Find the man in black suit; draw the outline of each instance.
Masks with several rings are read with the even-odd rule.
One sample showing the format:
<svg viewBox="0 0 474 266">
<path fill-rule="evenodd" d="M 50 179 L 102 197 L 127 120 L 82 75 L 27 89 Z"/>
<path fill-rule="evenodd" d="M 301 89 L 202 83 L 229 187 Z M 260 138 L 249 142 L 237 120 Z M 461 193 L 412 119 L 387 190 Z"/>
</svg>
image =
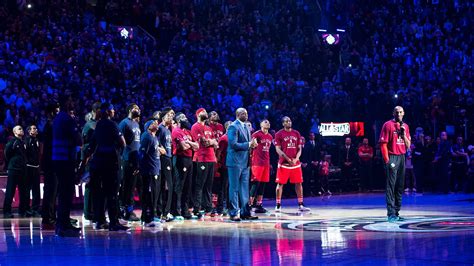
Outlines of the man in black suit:
<svg viewBox="0 0 474 266">
<path fill-rule="evenodd" d="M 320 158 L 320 149 L 319 145 L 316 140 L 315 133 L 309 132 L 308 140 L 304 146 L 303 150 L 302 159 L 302 164 L 303 170 L 304 180 L 307 180 L 307 190 L 305 187 L 305 191 L 309 191 L 310 194 L 313 195 L 317 193 L 318 185 L 317 186 L 318 180 L 318 169 Z"/>
<path fill-rule="evenodd" d="M 339 164 L 341 168 L 341 172 L 343 180 L 344 186 L 346 189 L 351 185 L 352 181 L 350 180 L 354 178 L 353 174 L 356 169 L 357 159 L 357 153 L 356 148 L 352 145 L 352 141 L 350 137 L 346 137 L 344 145 L 340 148 L 339 153 Z"/>
</svg>

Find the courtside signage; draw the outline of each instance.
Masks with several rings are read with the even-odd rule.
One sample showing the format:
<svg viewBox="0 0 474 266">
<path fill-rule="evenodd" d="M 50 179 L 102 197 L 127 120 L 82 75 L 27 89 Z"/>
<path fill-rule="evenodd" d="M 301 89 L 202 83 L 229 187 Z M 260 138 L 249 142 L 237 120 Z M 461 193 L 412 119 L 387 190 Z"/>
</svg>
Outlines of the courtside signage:
<svg viewBox="0 0 474 266">
<path fill-rule="evenodd" d="M 343 136 L 347 135 L 356 136 L 360 136 L 360 137 L 364 136 L 364 122 L 344 122 L 340 123 L 330 122 L 324 122 L 319 125 L 319 132 L 321 136 Z"/>
<path fill-rule="evenodd" d="M 347 121 L 347 123 L 336 123 L 330 122 L 332 123 L 321 123 L 320 126 L 319 131 L 322 136 L 342 136 L 350 134 L 350 125 Z"/>
</svg>

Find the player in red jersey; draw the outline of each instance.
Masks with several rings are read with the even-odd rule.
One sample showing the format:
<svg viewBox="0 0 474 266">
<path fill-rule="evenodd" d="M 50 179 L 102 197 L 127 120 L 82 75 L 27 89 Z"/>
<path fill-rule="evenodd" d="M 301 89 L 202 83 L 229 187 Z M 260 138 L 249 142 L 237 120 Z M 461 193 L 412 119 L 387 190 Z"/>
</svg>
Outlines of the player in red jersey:
<svg viewBox="0 0 474 266">
<path fill-rule="evenodd" d="M 175 171 L 174 171 L 176 180 L 174 190 L 176 197 L 176 203 L 172 214 L 176 216 L 176 220 L 189 219 L 193 216 L 189 211 L 192 193 L 192 179 L 193 167 L 192 160 L 193 150 L 197 150 L 199 148 L 199 144 L 193 140 L 190 130 L 191 125 L 184 113 L 178 113 L 175 118 L 177 125 L 172 132 L 172 147 Z"/>
<path fill-rule="evenodd" d="M 216 192 L 215 215 L 227 215 L 228 197 L 228 185 L 229 181 L 228 178 L 228 174 L 226 164 L 226 159 L 228 143 L 228 137 L 226 133 L 219 137 L 218 144 L 218 148 L 216 151 L 217 164 L 216 168 L 218 169 L 218 177 L 220 178 L 215 178 L 214 182 L 214 186 L 213 190 Z M 232 122 L 233 121 L 226 121 L 225 124 L 225 129 L 227 132 L 227 129 Z"/>
<path fill-rule="evenodd" d="M 279 157 L 276 180 L 277 185 L 276 190 L 276 203 L 275 212 L 281 212 L 281 198 L 284 185 L 289 181 L 293 184 L 295 184 L 295 188 L 298 199 L 299 211 L 310 211 L 310 209 L 304 206 L 303 201 L 303 186 L 302 188 L 303 179 L 300 158 L 302 151 L 300 133 L 292 128 L 292 120 L 286 116 L 282 118 L 282 123 L 284 128 L 277 132 L 275 136 L 275 146 Z"/>
<path fill-rule="evenodd" d="M 218 161 L 214 169 L 214 177 L 212 191 L 212 198 L 213 210 L 211 214 L 211 217 L 215 216 L 218 212 L 217 213 L 218 198 L 221 193 L 222 185 L 222 179 L 219 168 L 223 166 Z M 220 122 L 219 124 L 220 119 L 218 114 L 216 111 L 212 111 L 209 113 L 209 117 L 207 125 L 212 129 L 215 140 L 219 140 L 222 135 L 224 135 L 225 131 L 224 127 Z M 215 151 L 217 157 L 217 148 Z"/>
<path fill-rule="evenodd" d="M 225 129 L 223 125 L 220 122 L 219 124 L 220 119 L 218 113 L 215 111 L 213 111 L 209 113 L 208 125 L 212 130 L 214 134 L 214 138 L 217 140 L 225 133 Z"/>
<path fill-rule="evenodd" d="M 252 150 L 251 164 L 251 168 L 252 178 L 251 176 L 252 186 L 250 192 L 250 204 L 252 204 L 255 213 L 266 213 L 267 211 L 262 204 L 265 184 L 269 182 L 270 172 L 270 153 L 269 153 L 273 138 L 269 132 L 270 126 L 270 122 L 266 119 L 261 121 L 260 125 L 261 129 L 252 134 L 252 138 L 257 140 L 258 146 Z M 257 202 L 254 204 L 255 197 Z"/>
<path fill-rule="evenodd" d="M 204 108 L 200 108 L 195 112 L 198 120 L 191 128 L 191 134 L 194 140 L 199 143 L 199 147 L 194 154 L 193 162 L 194 160 L 196 162 L 197 170 L 196 183 L 194 187 L 194 209 L 193 211 L 197 218 L 202 218 L 201 206 L 206 213 L 212 212 L 212 186 L 214 175 L 214 168 L 216 163 L 215 150 L 218 146 L 218 143 L 211 128 L 204 123 L 208 118 L 208 114 Z"/>
<path fill-rule="evenodd" d="M 405 165 L 405 155 L 407 150 L 411 144 L 411 139 L 408 125 L 403 122 L 404 110 L 401 106 L 396 106 L 393 111 L 394 119 L 388 121 L 383 125 L 380 136 L 379 142 L 381 145 L 381 152 L 383 157 L 387 181 L 386 184 L 386 199 L 388 222 L 393 222 L 405 220 L 399 216 L 399 212 L 401 208 L 402 195 L 404 191 Z"/>
</svg>

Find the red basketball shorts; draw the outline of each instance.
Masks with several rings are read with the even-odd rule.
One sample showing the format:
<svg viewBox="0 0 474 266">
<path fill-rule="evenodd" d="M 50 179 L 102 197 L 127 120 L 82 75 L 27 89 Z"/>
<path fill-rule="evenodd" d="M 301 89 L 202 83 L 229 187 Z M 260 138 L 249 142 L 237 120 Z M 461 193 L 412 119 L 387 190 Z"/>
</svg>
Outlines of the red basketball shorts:
<svg viewBox="0 0 474 266">
<path fill-rule="evenodd" d="M 302 172 L 301 165 L 294 166 L 290 166 L 282 165 L 279 164 L 278 166 L 276 178 L 276 183 L 281 184 L 286 184 L 290 179 L 290 183 L 294 184 L 303 183 L 303 177 Z"/>
<path fill-rule="evenodd" d="M 251 171 L 252 169 L 252 181 L 257 182 L 269 182 L 270 176 L 270 166 L 252 166 Z"/>
</svg>

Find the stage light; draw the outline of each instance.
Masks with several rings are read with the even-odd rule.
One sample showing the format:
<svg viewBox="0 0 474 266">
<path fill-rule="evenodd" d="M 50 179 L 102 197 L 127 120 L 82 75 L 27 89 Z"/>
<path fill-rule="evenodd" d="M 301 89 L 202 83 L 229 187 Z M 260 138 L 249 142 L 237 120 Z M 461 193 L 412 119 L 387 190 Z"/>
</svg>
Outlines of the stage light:
<svg viewBox="0 0 474 266">
<path fill-rule="evenodd" d="M 335 43 L 336 39 L 335 40 L 334 36 L 330 35 L 326 38 L 326 41 L 329 42 L 327 43 L 331 45 Z"/>
<path fill-rule="evenodd" d="M 340 32 L 345 32 L 345 30 L 343 29 L 338 29 L 335 31 Z"/>
<path fill-rule="evenodd" d="M 32 8 L 32 4 L 27 4 L 27 8 L 30 9 Z"/>
<path fill-rule="evenodd" d="M 323 34 L 322 37 L 324 41 L 330 45 L 335 45 L 339 43 L 339 34 Z"/>
<path fill-rule="evenodd" d="M 327 32 L 327 30 L 325 29 L 318 29 L 318 32 Z"/>
<path fill-rule="evenodd" d="M 394 98 L 398 98 L 398 94 L 396 94 L 395 93 Z"/>
<path fill-rule="evenodd" d="M 265 105 L 265 109 L 269 110 L 267 109 L 269 109 L 269 105 Z"/>
<path fill-rule="evenodd" d="M 120 31 L 120 35 L 124 38 L 127 39 L 129 36 L 129 32 L 124 28 Z"/>
</svg>

